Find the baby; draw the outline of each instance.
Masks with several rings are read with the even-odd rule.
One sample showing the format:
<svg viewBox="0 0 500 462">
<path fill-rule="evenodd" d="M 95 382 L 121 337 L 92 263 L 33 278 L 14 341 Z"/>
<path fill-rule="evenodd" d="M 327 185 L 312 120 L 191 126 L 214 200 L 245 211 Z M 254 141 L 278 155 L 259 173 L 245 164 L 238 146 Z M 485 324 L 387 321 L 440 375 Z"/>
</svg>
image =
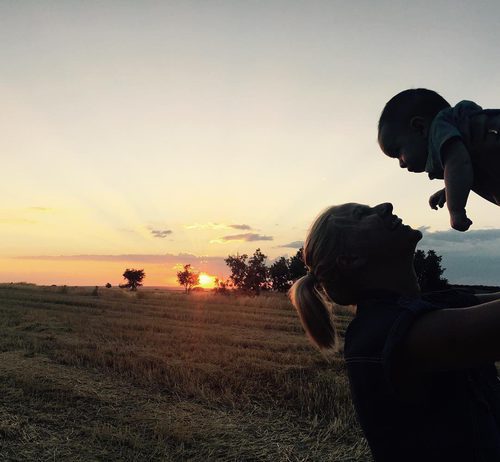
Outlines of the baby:
<svg viewBox="0 0 500 462">
<path fill-rule="evenodd" d="M 428 172 L 430 179 L 444 179 L 445 187 L 432 195 L 429 200 L 429 205 L 436 210 L 446 203 L 450 214 L 450 223 L 453 228 L 460 231 L 466 231 L 473 222 L 466 215 L 465 208 L 470 189 L 492 203 L 500 206 L 500 109 L 483 109 L 472 101 L 462 101 L 453 107 L 435 91 L 424 89 L 412 89 L 403 91 L 389 100 L 381 114 L 378 127 L 378 142 L 385 155 L 399 160 L 400 167 L 416 173 Z"/>
</svg>

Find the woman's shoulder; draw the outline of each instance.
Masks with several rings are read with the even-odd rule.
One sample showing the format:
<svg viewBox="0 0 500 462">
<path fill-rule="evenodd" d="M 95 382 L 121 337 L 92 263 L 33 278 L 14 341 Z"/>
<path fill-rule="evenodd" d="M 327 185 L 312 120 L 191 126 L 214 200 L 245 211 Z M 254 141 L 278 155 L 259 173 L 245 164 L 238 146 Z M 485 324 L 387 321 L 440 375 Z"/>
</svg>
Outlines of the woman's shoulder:
<svg viewBox="0 0 500 462">
<path fill-rule="evenodd" d="M 379 293 L 373 293 L 359 301 L 357 307 L 356 315 L 348 326 L 345 336 L 344 355 L 346 359 L 353 357 L 360 357 L 381 356 L 385 346 L 388 337 L 393 330 L 400 319 L 407 312 L 415 312 L 422 304 L 426 305 L 426 302 L 419 298 L 404 297 L 399 294 L 379 291 Z"/>
</svg>

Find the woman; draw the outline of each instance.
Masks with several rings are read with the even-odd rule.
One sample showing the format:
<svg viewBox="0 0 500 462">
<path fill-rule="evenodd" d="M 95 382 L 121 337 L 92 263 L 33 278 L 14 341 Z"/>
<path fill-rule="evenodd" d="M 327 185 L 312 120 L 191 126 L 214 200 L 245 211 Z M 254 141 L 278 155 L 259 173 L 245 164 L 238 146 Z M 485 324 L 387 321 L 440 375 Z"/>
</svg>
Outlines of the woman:
<svg viewBox="0 0 500 462">
<path fill-rule="evenodd" d="M 350 203 L 329 208 L 317 218 L 310 231 L 304 246 L 304 260 L 310 272 L 295 283 L 290 292 L 292 301 L 310 338 L 320 348 L 337 347 L 337 339 L 329 308 L 330 302 L 358 305 L 356 315 L 346 331 L 344 352 L 353 400 L 358 418 L 376 461 L 389 462 L 500 461 L 500 385 L 493 362 L 500 359 L 500 293 L 477 295 L 456 291 L 446 291 L 426 297 L 421 296 L 413 264 L 413 254 L 422 233 L 404 224 L 392 211 L 392 204 L 386 203 L 373 207 Z"/>
</svg>

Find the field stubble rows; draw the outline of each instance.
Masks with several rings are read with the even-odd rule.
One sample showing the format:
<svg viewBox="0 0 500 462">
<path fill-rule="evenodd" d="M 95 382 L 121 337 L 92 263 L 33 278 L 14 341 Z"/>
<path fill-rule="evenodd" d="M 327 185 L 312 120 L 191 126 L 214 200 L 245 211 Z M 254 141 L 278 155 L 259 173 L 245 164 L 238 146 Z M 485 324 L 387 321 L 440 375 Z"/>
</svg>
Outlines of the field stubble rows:
<svg viewBox="0 0 500 462">
<path fill-rule="evenodd" d="M 368 450 L 354 417 L 343 363 L 338 355 L 326 358 L 311 347 L 288 300 L 275 294 L 253 298 L 199 294 L 186 295 L 172 291 L 148 289 L 133 293 L 117 289 L 99 289 L 99 296 L 93 296 L 90 288 L 64 288 L 0 284 L 0 323 L 2 334 L 0 342 L 0 460 L 171 460 L 368 461 Z M 335 316 L 341 337 L 352 314 L 348 308 Z"/>
</svg>

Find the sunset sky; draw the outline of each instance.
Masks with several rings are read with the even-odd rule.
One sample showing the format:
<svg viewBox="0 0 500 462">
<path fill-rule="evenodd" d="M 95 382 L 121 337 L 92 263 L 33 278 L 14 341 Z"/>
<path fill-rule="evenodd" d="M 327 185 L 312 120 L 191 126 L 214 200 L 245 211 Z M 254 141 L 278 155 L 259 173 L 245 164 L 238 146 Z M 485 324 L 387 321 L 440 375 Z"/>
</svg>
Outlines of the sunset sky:
<svg viewBox="0 0 500 462">
<path fill-rule="evenodd" d="M 498 58 L 500 3 L 496 1 L 261 1 L 209 0 L 187 1 L 36 1 L 0 2 L 0 75 L 2 180 L 0 184 L 0 282 L 26 281 L 44 284 L 97 285 L 120 283 L 125 267 L 145 268 L 145 285 L 174 285 L 178 265 L 191 263 L 195 269 L 220 277 L 228 273 L 222 258 L 235 253 L 252 253 L 258 247 L 271 258 L 295 254 L 313 218 L 326 206 L 349 201 L 371 204 L 392 201 L 396 213 L 414 227 L 425 227 L 422 248 L 433 248 L 443 256 L 450 282 L 500 284 L 500 209 L 472 194 L 467 210 L 475 225 L 465 234 L 450 230 L 447 212 L 430 210 L 427 197 L 443 184 L 399 169 L 397 162 L 382 155 L 376 141 L 376 127 L 381 108 L 390 97 L 404 88 L 425 87 L 439 91 L 452 104 L 468 98 L 485 107 L 500 107 L 500 62 Z"/>
</svg>

